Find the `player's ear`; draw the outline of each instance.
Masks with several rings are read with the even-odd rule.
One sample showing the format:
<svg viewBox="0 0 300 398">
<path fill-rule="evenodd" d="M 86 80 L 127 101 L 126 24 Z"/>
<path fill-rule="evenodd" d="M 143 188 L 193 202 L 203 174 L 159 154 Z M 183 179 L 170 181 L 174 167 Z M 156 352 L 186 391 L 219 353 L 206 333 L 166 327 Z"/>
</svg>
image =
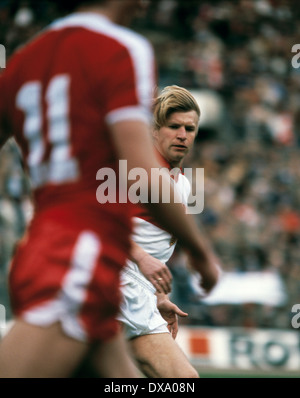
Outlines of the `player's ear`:
<svg viewBox="0 0 300 398">
<path fill-rule="evenodd" d="M 153 128 L 152 133 L 152 137 L 155 138 L 153 139 L 158 138 L 159 132 L 157 128 Z"/>
</svg>

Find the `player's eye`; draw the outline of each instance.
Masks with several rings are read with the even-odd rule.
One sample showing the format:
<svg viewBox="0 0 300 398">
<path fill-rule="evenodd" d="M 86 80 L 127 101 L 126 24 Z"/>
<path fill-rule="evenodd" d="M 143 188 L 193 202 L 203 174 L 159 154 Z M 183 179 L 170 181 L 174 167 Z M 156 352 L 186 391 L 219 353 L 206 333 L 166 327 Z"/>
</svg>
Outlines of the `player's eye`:
<svg viewBox="0 0 300 398">
<path fill-rule="evenodd" d="M 186 131 L 190 132 L 194 132 L 195 131 L 195 127 L 193 126 L 186 126 Z"/>
</svg>

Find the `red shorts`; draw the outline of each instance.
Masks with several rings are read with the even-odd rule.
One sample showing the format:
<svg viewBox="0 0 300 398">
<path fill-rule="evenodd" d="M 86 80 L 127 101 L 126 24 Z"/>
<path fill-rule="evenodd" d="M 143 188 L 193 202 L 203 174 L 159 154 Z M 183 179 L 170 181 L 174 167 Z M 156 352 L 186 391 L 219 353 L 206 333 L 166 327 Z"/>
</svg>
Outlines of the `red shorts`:
<svg viewBox="0 0 300 398">
<path fill-rule="evenodd" d="M 115 317 L 119 309 L 121 297 L 119 289 L 119 272 L 125 262 L 127 255 L 126 251 L 117 246 L 116 233 L 112 239 L 109 224 L 102 226 L 102 232 L 77 226 L 67 227 L 60 223 L 43 219 L 41 223 L 36 220 L 19 246 L 10 268 L 9 288 L 11 297 L 12 309 L 15 315 L 32 324 L 44 326 L 60 321 L 63 329 L 67 335 L 82 341 L 102 341 L 110 338 L 118 332 L 118 324 Z"/>
</svg>

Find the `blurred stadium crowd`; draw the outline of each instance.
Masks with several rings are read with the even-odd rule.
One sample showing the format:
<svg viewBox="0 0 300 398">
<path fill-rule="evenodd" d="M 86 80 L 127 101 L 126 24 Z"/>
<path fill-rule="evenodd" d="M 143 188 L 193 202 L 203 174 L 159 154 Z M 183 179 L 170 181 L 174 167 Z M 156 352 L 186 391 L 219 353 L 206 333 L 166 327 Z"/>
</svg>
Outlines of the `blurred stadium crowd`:
<svg viewBox="0 0 300 398">
<path fill-rule="evenodd" d="M 196 325 L 290 328 L 290 314 L 292 305 L 299 302 L 300 292 L 300 147 L 300 68 L 293 68 L 291 47 L 300 41 L 300 9 L 297 1 L 271 0 L 204 1 L 198 0 L 163 0 L 151 1 L 147 12 L 143 18 L 135 22 L 135 28 L 152 40 L 157 55 L 160 86 L 175 84 L 186 87 L 199 95 L 199 102 L 203 101 L 203 117 L 194 151 L 187 160 L 186 167 L 202 167 L 205 171 L 205 210 L 196 218 L 223 262 L 224 271 L 242 273 L 258 271 L 276 273 L 283 281 L 288 297 L 284 304 L 278 307 L 248 303 L 241 305 L 227 304 L 208 306 L 199 301 L 184 270 L 182 254 L 179 247 L 170 262 L 176 289 L 176 298 L 190 315 L 188 322 Z M 18 151 L 13 142 L 9 142 L 0 155 L 0 265 L 2 282 L 1 287 L 5 285 L 5 275 L 15 242 L 22 236 L 27 221 L 30 217 L 30 188 L 23 173 Z M 8 57 L 15 48 L 45 26 L 56 14 L 54 7 L 45 1 L 0 1 L 0 43 L 5 44 Z M 1 288 L 0 303 L 8 299 Z"/>
</svg>

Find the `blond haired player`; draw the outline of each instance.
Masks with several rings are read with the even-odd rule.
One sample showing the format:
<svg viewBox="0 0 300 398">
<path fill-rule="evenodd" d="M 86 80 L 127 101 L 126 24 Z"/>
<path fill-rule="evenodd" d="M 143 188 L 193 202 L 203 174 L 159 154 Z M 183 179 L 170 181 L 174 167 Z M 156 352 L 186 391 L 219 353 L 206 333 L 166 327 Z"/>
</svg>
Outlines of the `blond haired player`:
<svg viewBox="0 0 300 398">
<path fill-rule="evenodd" d="M 171 286 L 171 275 L 165 263 L 169 260 L 174 250 L 176 241 L 172 235 L 161 227 L 146 209 L 140 207 L 135 214 L 134 221 L 133 242 L 130 260 L 122 274 L 122 292 L 124 296 L 120 314 L 118 318 L 122 323 L 126 336 L 130 343 L 134 356 L 137 360 L 143 373 L 149 377 L 172 378 L 184 378 L 199 377 L 175 340 L 178 329 L 177 316 L 188 316 L 169 300 L 167 294 Z M 197 102 L 188 90 L 177 86 L 169 86 L 164 88 L 154 103 L 154 118 L 153 139 L 158 159 L 161 165 L 172 172 L 170 177 L 174 182 L 175 188 L 186 206 L 191 189 L 189 180 L 182 174 L 181 170 L 184 159 L 191 149 L 198 131 L 200 112 Z"/>
</svg>

